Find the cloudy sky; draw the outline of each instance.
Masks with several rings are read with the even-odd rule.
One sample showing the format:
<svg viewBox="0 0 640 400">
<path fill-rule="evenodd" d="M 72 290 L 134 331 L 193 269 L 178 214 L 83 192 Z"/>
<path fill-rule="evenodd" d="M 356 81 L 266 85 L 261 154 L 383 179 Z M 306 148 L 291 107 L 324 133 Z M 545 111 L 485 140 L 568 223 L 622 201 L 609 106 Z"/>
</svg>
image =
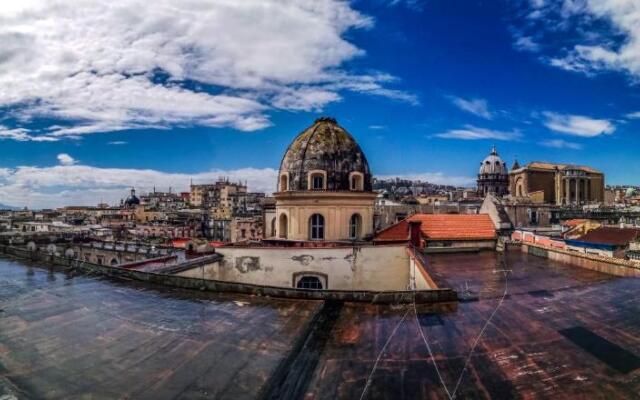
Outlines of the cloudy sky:
<svg viewBox="0 0 640 400">
<path fill-rule="evenodd" d="M 417 177 L 440 183 L 471 185 L 480 161 L 494 143 L 507 163 L 540 160 L 588 164 L 604 171 L 610 184 L 640 184 L 640 4 L 635 0 L 388 0 L 349 1 L 325 0 L 157 0 L 152 8 L 143 0 L 88 1 L 24 0 L 0 4 L 0 203 L 18 206 L 44 207 L 119 201 L 131 185 L 143 191 L 153 188 L 185 190 L 191 179 L 201 183 L 223 175 L 248 182 L 251 190 L 272 191 L 278 166 L 287 144 L 319 115 L 333 116 L 359 140 L 376 175 Z"/>
</svg>

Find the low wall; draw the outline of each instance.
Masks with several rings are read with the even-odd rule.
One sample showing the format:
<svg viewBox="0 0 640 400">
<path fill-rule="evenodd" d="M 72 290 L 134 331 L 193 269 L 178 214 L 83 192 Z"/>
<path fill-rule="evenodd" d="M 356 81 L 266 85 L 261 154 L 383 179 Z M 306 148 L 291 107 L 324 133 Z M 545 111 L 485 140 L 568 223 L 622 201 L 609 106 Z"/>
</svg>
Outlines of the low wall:
<svg viewBox="0 0 640 400">
<path fill-rule="evenodd" d="M 0 254 L 5 254 L 29 260 L 53 264 L 90 273 L 95 273 L 115 278 L 135 280 L 159 285 L 185 289 L 205 290 L 216 292 L 225 292 L 270 297 L 312 300 L 330 300 L 377 303 L 381 304 L 398 303 L 425 303 L 457 301 L 457 293 L 450 289 L 407 291 L 349 291 L 327 290 L 309 290 L 256 285 L 228 282 L 139 271 L 130 269 L 95 264 L 48 254 L 10 246 L 0 245 Z"/>
<path fill-rule="evenodd" d="M 216 280 L 290 288 L 295 287 L 295 278 L 305 274 L 323 276 L 324 289 L 337 290 L 371 290 L 382 291 L 405 290 L 409 287 L 409 261 L 405 245 L 399 246 L 360 246 L 335 248 L 229 247 L 218 248 L 216 252 L 223 256 L 222 260 L 210 264 L 204 267 L 180 272 L 181 276 L 195 277 Z"/>
<path fill-rule="evenodd" d="M 629 277 L 640 277 L 640 266 L 632 261 L 607 257 L 584 253 L 572 252 L 568 250 L 555 248 L 529 243 L 522 243 L 522 251 L 532 255 L 543 257 L 556 261 L 577 266 L 583 268 L 597 271 L 616 276 Z"/>
</svg>

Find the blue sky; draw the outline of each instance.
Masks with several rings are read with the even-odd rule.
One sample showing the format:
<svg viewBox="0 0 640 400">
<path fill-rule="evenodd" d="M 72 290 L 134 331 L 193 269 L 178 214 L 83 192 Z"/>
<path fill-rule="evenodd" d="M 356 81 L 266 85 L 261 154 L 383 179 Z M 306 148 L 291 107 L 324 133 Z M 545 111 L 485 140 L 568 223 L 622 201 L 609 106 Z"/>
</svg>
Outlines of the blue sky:
<svg viewBox="0 0 640 400">
<path fill-rule="evenodd" d="M 494 144 L 510 167 L 516 155 L 520 162 L 539 160 L 585 164 L 604 170 L 609 184 L 640 184 L 639 142 L 640 116 L 640 6 L 632 0 L 431 1 L 249 1 L 245 2 L 193 0 L 190 5 L 172 0 L 159 1 L 158 8 L 140 13 L 140 0 L 123 0 L 108 6 L 82 2 L 71 4 L 35 1 L 0 9 L 0 107 L 0 203 L 40 207 L 117 201 L 130 186 L 186 189 L 189 179 L 208 180 L 222 174 L 248 181 L 254 190 L 270 190 L 275 184 L 275 171 L 289 142 L 319 115 L 334 116 L 363 146 L 375 175 L 416 177 L 442 183 L 471 185 L 479 163 Z"/>
</svg>

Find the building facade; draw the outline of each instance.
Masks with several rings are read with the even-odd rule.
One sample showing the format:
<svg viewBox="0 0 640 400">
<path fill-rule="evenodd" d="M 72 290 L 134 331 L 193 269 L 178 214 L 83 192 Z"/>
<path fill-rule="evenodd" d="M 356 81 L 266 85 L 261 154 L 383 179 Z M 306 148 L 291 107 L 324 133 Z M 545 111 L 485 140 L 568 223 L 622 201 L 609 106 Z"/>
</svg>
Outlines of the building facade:
<svg viewBox="0 0 640 400">
<path fill-rule="evenodd" d="M 595 203 L 603 203 L 605 194 L 605 178 L 603 173 L 591 167 L 563 164 L 540 162 L 532 162 L 522 167 L 511 171 L 509 175 L 510 194 L 515 198 L 527 198 L 535 202 L 560 205 L 577 205 Z"/>
<path fill-rule="evenodd" d="M 508 169 L 505 162 L 500 158 L 495 147 L 493 147 L 491 152 L 481 163 L 477 179 L 478 194 L 481 196 L 486 196 L 487 194 L 491 194 L 499 196 L 503 196 L 509 193 L 509 176 Z"/>
<path fill-rule="evenodd" d="M 377 195 L 372 190 L 372 178 L 366 157 L 353 137 L 332 118 L 321 118 L 297 136 L 287 149 L 280 166 L 277 191 L 274 195 L 276 202 L 276 238 L 281 239 L 308 241 L 327 241 L 359 240 L 371 236 L 373 232 L 374 203 Z"/>
</svg>

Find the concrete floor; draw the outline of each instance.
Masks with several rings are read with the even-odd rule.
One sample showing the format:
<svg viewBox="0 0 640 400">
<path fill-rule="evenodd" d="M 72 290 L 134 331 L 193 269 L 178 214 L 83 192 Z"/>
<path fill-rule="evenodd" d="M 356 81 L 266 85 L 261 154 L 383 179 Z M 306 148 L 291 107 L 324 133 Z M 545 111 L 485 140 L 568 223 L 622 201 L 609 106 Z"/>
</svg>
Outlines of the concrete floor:
<svg viewBox="0 0 640 400">
<path fill-rule="evenodd" d="M 417 317 L 412 306 L 384 306 L 353 304 L 325 307 L 319 302 L 299 302 L 177 291 L 85 276 L 72 276 L 12 261 L 0 261 L 0 392 L 23 398 L 155 398 L 224 398 L 228 399 L 294 397 L 310 399 L 448 399 L 453 392 L 459 379 L 456 399 L 492 398 L 497 399 L 631 399 L 640 398 L 640 280 L 612 277 L 512 251 L 505 258 L 489 253 L 430 256 L 430 269 L 458 291 L 469 291 L 472 302 L 417 306 Z M 469 361 L 465 373 L 461 374 L 474 342 L 485 324 L 486 328 Z M 438 372 L 418 329 L 418 322 L 431 348 Z M 318 332 L 308 336 L 306 328 L 313 319 Z M 505 275 L 495 269 L 507 269 L 507 296 L 503 299 Z M 272 390 L 277 383 L 288 390 Z M 490 323 L 485 323 L 500 303 Z M 322 314 L 332 318 L 314 319 Z M 371 371 L 379 355 L 377 369 Z M 296 346 L 306 337 L 303 347 Z"/>
</svg>

